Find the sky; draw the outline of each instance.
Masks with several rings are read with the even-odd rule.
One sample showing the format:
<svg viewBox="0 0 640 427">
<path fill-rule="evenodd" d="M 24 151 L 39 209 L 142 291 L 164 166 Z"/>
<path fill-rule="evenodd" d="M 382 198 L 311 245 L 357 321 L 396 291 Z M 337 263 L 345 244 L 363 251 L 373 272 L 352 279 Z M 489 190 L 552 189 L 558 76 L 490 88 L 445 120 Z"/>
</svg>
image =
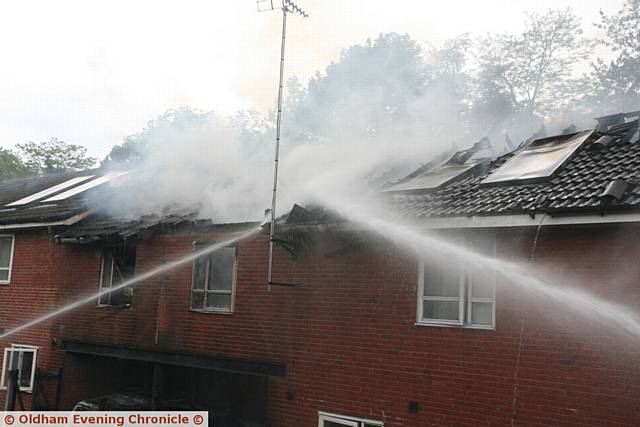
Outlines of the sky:
<svg viewBox="0 0 640 427">
<path fill-rule="evenodd" d="M 90 155 L 102 158 L 126 136 L 142 130 L 147 122 L 171 108 L 187 106 L 228 116 L 240 109 L 266 110 L 274 105 L 277 88 L 282 15 L 280 11 L 258 12 L 255 0 L 184 0 L 178 1 L 148 0 L 71 1 L 73 0 L 0 2 L 0 147 L 11 148 L 17 143 L 48 140 L 53 137 L 88 147 Z M 311 16 L 307 19 L 289 14 L 287 25 L 286 77 L 296 75 L 303 81 L 338 58 L 342 49 L 388 32 L 407 33 L 423 44 L 435 46 L 462 33 L 481 35 L 486 33 L 517 32 L 524 28 L 524 11 L 543 12 L 549 8 L 572 7 L 581 18 L 586 35 L 595 36 L 599 9 L 611 15 L 621 8 L 623 0 L 451 0 L 439 2 L 416 0 L 297 0 L 298 4 Z"/>
</svg>

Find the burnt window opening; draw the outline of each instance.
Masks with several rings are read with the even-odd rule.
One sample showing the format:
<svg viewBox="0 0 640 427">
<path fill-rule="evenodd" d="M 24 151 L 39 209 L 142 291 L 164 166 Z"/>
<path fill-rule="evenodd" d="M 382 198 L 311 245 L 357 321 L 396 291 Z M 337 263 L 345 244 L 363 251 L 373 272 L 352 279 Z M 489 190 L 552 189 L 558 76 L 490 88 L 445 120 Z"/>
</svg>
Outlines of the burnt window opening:
<svg viewBox="0 0 640 427">
<path fill-rule="evenodd" d="M 123 245 L 121 246 L 113 246 L 105 248 L 102 255 L 100 279 L 99 289 L 101 293 L 98 302 L 98 306 L 112 306 L 121 307 L 130 306 L 132 302 L 133 290 L 131 286 L 116 289 L 119 285 L 133 277 L 135 273 L 136 250 L 134 245 Z"/>
<path fill-rule="evenodd" d="M 219 249 L 213 253 L 204 255 L 195 259 L 193 265 L 190 306 L 190 310 L 200 312 L 231 313 L 233 310 L 236 275 L 237 248 L 232 246 Z M 194 242 L 194 250 L 200 250 L 211 243 Z"/>
</svg>

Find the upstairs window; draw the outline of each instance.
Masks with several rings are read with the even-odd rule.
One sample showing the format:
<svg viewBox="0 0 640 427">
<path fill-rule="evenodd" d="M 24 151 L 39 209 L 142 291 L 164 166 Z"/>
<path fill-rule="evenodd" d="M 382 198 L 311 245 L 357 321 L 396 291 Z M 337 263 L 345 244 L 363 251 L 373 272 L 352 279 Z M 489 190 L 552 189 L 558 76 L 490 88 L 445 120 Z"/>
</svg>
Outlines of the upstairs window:
<svg viewBox="0 0 640 427">
<path fill-rule="evenodd" d="M 9 381 L 9 371 L 18 370 L 18 382 L 20 390 L 29 392 L 33 390 L 34 381 L 35 377 L 36 365 L 37 347 L 12 344 L 12 347 L 4 349 L 4 355 L 2 373 L 0 381 L 0 389 L 6 389 Z"/>
<path fill-rule="evenodd" d="M 0 284 L 10 284 L 12 262 L 13 258 L 14 244 L 15 239 L 13 235 L 0 235 Z"/>
<path fill-rule="evenodd" d="M 130 306 L 132 302 L 133 288 L 129 286 L 111 291 L 110 290 L 118 287 L 122 283 L 131 278 L 135 272 L 135 266 L 136 252 L 134 246 L 128 245 L 127 246 L 107 248 L 103 252 L 101 265 L 100 286 L 99 290 L 104 293 L 99 297 L 98 306 L 120 306 L 118 307 Z"/>
<path fill-rule="evenodd" d="M 382 422 L 376 421 L 353 417 L 344 416 L 332 414 L 321 412 L 319 412 L 319 418 L 318 427 L 342 427 L 346 426 L 353 427 L 383 427 L 384 425 Z"/>
<path fill-rule="evenodd" d="M 213 253 L 199 257 L 194 261 L 193 270 L 190 309 L 194 311 L 231 313 L 233 309 L 235 285 L 237 251 L 235 247 L 224 247 Z M 202 243 L 194 243 L 194 250 L 199 250 L 207 246 Z"/>
<path fill-rule="evenodd" d="M 459 326 L 486 329 L 493 329 L 495 325 L 495 275 L 492 269 L 486 268 L 474 267 L 460 260 L 453 260 L 448 263 L 425 260 L 420 263 L 419 277 L 418 324 Z M 465 248 L 482 254 L 486 256 L 495 257 L 495 235 L 491 232 L 480 232 L 475 230 L 457 243 Z"/>
</svg>

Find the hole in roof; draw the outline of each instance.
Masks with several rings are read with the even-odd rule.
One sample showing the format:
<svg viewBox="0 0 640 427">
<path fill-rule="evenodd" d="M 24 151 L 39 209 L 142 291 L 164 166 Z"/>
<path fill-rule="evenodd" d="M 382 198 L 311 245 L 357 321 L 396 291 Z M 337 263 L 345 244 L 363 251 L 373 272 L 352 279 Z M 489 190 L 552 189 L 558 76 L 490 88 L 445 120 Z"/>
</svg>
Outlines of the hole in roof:
<svg viewBox="0 0 640 427">
<path fill-rule="evenodd" d="M 578 149 L 592 134 L 592 130 L 582 132 L 539 139 L 533 141 L 517 151 L 502 165 L 480 183 L 484 185 L 513 182 L 518 183 L 534 182 L 552 176 Z"/>
</svg>

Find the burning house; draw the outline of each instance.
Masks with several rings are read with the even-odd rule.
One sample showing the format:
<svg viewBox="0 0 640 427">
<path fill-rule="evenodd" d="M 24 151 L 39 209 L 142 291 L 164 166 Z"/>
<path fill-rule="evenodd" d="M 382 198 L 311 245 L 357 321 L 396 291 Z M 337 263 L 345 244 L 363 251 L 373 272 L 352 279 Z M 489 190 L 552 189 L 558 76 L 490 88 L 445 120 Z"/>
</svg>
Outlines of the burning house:
<svg viewBox="0 0 640 427">
<path fill-rule="evenodd" d="M 334 201 L 321 208 L 296 206 L 276 223 L 272 287 L 267 286 L 269 226 L 257 233 L 258 223 L 216 224 L 180 214 L 119 220 L 97 213 L 85 204 L 86 195 L 124 176 L 94 171 L 0 183 L 0 343 L 4 349 L 1 398 L 5 401 L 7 385 L 17 384 L 16 408 L 70 409 L 79 402 L 110 408 L 109 399 L 131 401 L 138 395 L 139 407 L 209 409 L 215 426 L 290 426 L 565 425 L 635 425 L 640 417 L 640 376 L 638 372 L 640 324 L 634 314 L 640 306 L 636 239 L 640 233 L 639 134 L 637 113 L 599 118 L 597 129 L 534 139 L 497 158 L 486 140 L 438 164 L 429 164 L 385 188 L 381 197 L 394 219 L 375 217 L 365 205 L 343 206 Z M 80 299 L 87 302 L 23 328 L 20 326 Z M 171 269 L 157 268 L 181 258 Z M 131 279 L 155 271 L 136 284 Z M 205 252 L 215 242 L 218 250 Z"/>
</svg>

